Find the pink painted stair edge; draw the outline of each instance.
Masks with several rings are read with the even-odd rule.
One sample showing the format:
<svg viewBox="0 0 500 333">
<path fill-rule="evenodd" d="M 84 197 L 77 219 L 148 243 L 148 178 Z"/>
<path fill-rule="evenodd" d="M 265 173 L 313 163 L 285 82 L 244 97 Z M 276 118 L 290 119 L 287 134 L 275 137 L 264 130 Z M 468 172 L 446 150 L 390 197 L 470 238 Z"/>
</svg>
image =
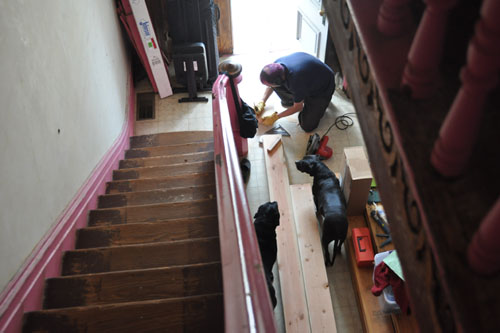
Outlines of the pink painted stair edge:
<svg viewBox="0 0 500 333">
<path fill-rule="evenodd" d="M 59 217 L 57 221 L 47 232 L 0 295 L 0 332 L 20 332 L 22 328 L 22 320 L 24 312 L 41 309 L 45 283 L 45 279 L 60 275 L 60 265 L 63 252 L 74 248 L 76 229 L 87 225 L 87 211 L 97 208 L 97 200 L 99 195 L 104 194 L 106 182 L 112 180 L 112 170 L 118 168 L 119 160 L 123 158 L 125 150 L 129 148 L 129 138 L 133 134 L 135 99 L 135 92 L 131 72 L 128 79 L 129 92 L 128 101 L 128 116 L 124 124 L 120 135 L 95 168 L 89 177 Z"/>
</svg>

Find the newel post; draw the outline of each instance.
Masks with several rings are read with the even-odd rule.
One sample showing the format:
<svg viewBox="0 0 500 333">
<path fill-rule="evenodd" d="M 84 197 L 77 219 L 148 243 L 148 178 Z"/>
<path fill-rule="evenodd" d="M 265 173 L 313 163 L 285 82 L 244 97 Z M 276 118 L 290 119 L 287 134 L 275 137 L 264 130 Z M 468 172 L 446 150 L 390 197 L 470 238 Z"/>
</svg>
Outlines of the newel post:
<svg viewBox="0 0 500 333">
<path fill-rule="evenodd" d="M 402 86 L 410 88 L 412 97 L 417 99 L 428 98 L 436 91 L 436 80 L 438 76 L 438 70 L 442 55 L 442 51 L 447 23 L 448 13 L 458 0 L 425 0 L 427 5 L 412 43 L 408 56 L 408 61 L 403 74 L 402 82 Z"/>
<path fill-rule="evenodd" d="M 405 33 L 409 26 L 411 22 L 410 8 L 409 6 L 410 0 L 384 0 L 380 6 L 378 15 L 377 20 L 377 26 L 379 31 L 388 36 L 397 36 Z"/>
<path fill-rule="evenodd" d="M 462 85 L 441 127 L 439 136 L 434 146 L 431 156 L 431 162 L 435 169 L 445 177 L 455 177 L 464 172 L 477 139 L 483 112 L 483 108 L 487 95 L 496 85 L 498 81 L 498 72 L 500 68 L 500 1 L 496 0 L 484 0 L 481 10 L 481 17 L 476 26 L 476 31 L 469 45 L 467 55 L 467 62 L 461 73 Z"/>
</svg>

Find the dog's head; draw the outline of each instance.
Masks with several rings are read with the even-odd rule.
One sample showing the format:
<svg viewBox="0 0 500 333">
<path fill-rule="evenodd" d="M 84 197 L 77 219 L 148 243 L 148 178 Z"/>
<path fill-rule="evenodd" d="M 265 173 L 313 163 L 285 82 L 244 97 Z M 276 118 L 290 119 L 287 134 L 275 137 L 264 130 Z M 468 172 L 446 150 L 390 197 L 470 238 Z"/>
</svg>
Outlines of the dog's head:
<svg viewBox="0 0 500 333">
<path fill-rule="evenodd" d="M 302 158 L 304 159 L 295 162 L 296 166 L 299 171 L 307 173 L 311 176 L 315 176 L 317 167 L 319 164 L 323 164 L 320 160 L 318 155 L 307 155 Z"/>
<path fill-rule="evenodd" d="M 254 215 L 255 223 L 257 224 L 261 223 L 265 223 L 265 224 L 273 227 L 274 230 L 279 224 L 280 214 L 278 209 L 278 205 L 276 201 L 272 202 L 268 202 L 259 206 L 257 213 Z"/>
</svg>

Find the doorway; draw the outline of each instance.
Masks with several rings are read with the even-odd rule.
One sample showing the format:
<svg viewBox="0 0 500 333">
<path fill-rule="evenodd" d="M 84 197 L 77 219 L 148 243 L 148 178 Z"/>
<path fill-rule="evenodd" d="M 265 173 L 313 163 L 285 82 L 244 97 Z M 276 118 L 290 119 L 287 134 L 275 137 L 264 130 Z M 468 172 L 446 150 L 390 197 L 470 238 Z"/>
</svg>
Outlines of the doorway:
<svg viewBox="0 0 500 333">
<path fill-rule="evenodd" d="M 296 37 L 297 11 L 297 0 L 255 0 L 251 1 L 241 0 L 232 0 L 231 3 L 234 55 L 239 55 L 255 53 L 271 53 L 290 50 L 295 51 L 301 49 Z"/>
</svg>

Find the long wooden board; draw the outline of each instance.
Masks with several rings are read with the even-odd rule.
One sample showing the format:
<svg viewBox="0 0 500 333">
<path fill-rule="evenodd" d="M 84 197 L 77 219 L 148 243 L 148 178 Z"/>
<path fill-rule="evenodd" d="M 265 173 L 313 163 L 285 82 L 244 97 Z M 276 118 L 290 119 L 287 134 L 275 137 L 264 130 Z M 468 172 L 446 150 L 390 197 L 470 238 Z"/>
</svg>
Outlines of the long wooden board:
<svg viewBox="0 0 500 333">
<path fill-rule="evenodd" d="M 290 190 L 293 204 L 295 227 L 296 227 L 298 244 L 306 293 L 308 307 L 311 323 L 311 332 L 337 332 L 330 291 L 321 245 L 318 220 L 316 216 L 315 211 L 311 184 L 301 184 L 299 185 L 291 185 Z"/>
<path fill-rule="evenodd" d="M 277 235 L 277 243 L 278 247 L 277 260 L 280 281 L 282 293 L 282 299 L 286 331 L 302 333 L 307 332 L 311 332 L 310 321 L 305 292 L 302 276 L 293 213 L 289 188 L 289 178 L 282 145 L 270 154 L 266 151 L 276 140 L 281 135 L 265 135 L 263 138 L 263 144 L 270 199 L 272 201 L 277 201 L 280 213 L 280 226 L 276 229 Z"/>
<path fill-rule="evenodd" d="M 378 234 L 384 234 L 383 230 L 373 219 L 370 214 L 371 210 L 369 205 L 367 205 L 365 215 L 366 213 L 366 221 L 368 221 L 368 226 L 370 230 L 375 246 L 375 253 L 383 252 L 394 249 L 394 245 L 392 242 L 381 248 L 380 245 L 384 242 L 386 238 L 375 236 Z M 416 318 L 412 315 L 408 315 L 401 313 L 397 314 L 391 314 L 391 318 L 393 322 L 395 332 L 397 333 L 414 332 L 419 332 L 418 325 Z"/>
<path fill-rule="evenodd" d="M 367 267 L 358 267 L 356 263 L 352 238 L 352 229 L 355 228 L 367 227 L 366 223 L 363 216 L 348 216 L 349 225 L 348 234 L 345 244 L 350 266 L 353 285 L 357 297 L 360 312 L 363 323 L 364 332 L 375 332 L 379 333 L 386 332 L 394 332 L 394 328 L 392 323 L 391 316 L 382 312 L 378 300 L 371 292 L 371 288 L 373 285 L 372 277 L 373 273 L 373 266 Z"/>
</svg>

